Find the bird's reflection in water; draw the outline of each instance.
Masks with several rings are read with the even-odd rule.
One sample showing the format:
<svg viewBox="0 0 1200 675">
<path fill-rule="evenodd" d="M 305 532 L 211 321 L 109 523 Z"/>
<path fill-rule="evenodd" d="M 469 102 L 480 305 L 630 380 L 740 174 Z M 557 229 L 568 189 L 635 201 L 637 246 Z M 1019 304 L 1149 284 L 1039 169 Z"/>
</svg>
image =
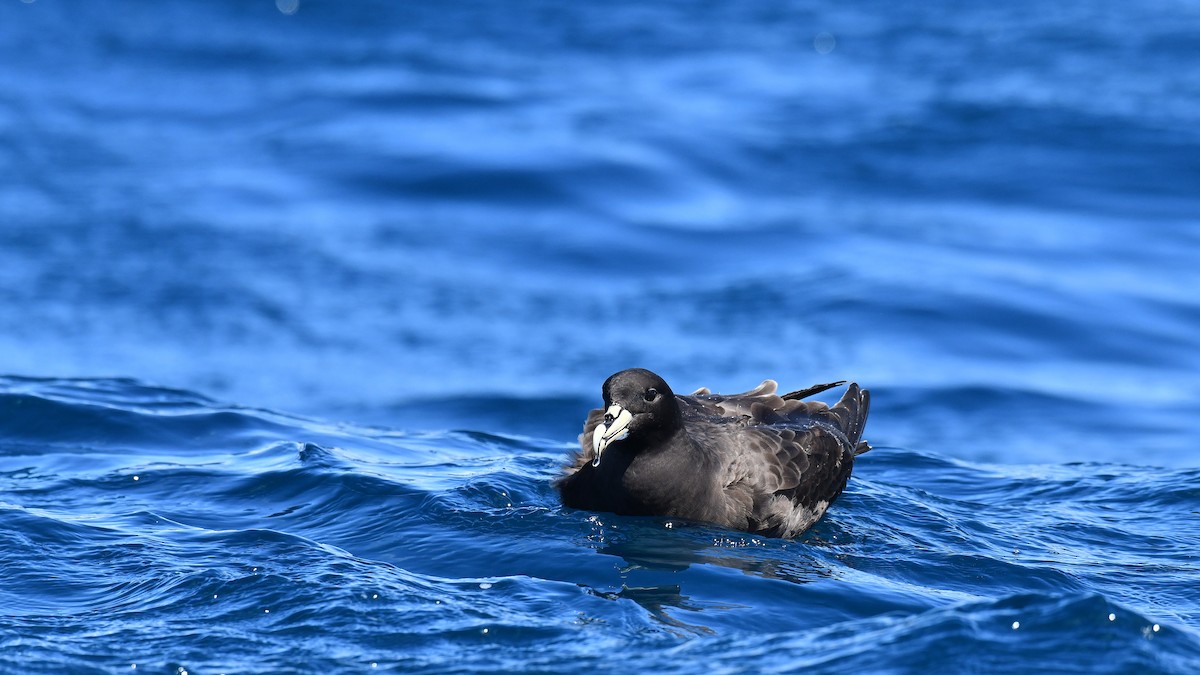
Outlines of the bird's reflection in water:
<svg viewBox="0 0 1200 675">
<path fill-rule="evenodd" d="M 627 599 L 635 602 L 666 627 L 694 634 L 713 634 L 712 628 L 687 623 L 668 613 L 670 609 L 684 610 L 696 617 L 703 611 L 734 609 L 738 605 L 698 603 L 682 593 L 679 575 L 694 566 L 712 565 L 739 570 L 749 575 L 804 584 L 831 577 L 834 554 L 825 537 L 829 532 L 819 526 L 798 540 L 771 539 L 685 521 L 642 518 L 601 519 L 593 516 L 592 521 L 597 528 L 591 539 L 600 553 L 620 558 L 624 563 L 618 567 L 622 583 L 619 591 L 588 590 L 593 594 L 612 600 Z"/>
<path fill-rule="evenodd" d="M 711 628 L 682 621 L 670 615 L 666 609 L 673 608 L 696 612 L 706 609 L 714 609 L 720 607 L 697 605 L 691 602 L 688 596 L 682 595 L 680 584 L 664 584 L 655 586 L 633 586 L 623 585 L 619 591 L 609 592 L 592 589 L 587 590 L 597 596 L 612 600 L 626 599 L 631 600 L 643 608 L 656 620 L 681 637 L 686 636 L 679 634 L 708 635 L 716 634 Z"/>
<path fill-rule="evenodd" d="M 711 564 L 742 571 L 755 576 L 804 584 L 831 576 L 830 564 L 836 555 L 825 535 L 837 533 L 819 525 L 798 540 L 784 540 L 731 531 L 686 521 L 664 521 L 652 518 L 623 518 L 621 524 L 608 526 L 594 519 L 602 532 L 592 540 L 599 544 L 597 552 L 622 558 L 625 562 L 623 573 L 644 570 L 664 572 L 683 572 L 693 565 Z"/>
</svg>

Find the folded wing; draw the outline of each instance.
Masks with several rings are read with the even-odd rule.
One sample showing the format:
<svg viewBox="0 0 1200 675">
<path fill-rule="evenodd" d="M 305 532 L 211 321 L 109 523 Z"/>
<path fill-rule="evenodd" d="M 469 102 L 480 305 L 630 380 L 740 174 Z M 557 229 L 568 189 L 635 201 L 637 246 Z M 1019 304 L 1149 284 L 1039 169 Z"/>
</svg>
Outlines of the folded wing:
<svg viewBox="0 0 1200 675">
<path fill-rule="evenodd" d="M 776 384 L 769 380 L 748 393 L 726 396 L 704 394 L 685 398 L 685 415 L 710 422 L 688 426 L 709 437 L 694 439 L 707 447 L 722 448 L 725 470 L 722 478 L 726 504 L 726 519 L 730 524 L 743 523 L 745 528 L 788 537 L 811 526 L 844 489 L 851 472 L 854 456 L 870 448 L 861 438 L 869 406 L 869 393 L 852 383 L 840 401 L 831 407 L 823 403 L 802 401 L 804 397 L 826 390 L 838 384 L 817 385 L 781 396 L 775 395 Z"/>
</svg>

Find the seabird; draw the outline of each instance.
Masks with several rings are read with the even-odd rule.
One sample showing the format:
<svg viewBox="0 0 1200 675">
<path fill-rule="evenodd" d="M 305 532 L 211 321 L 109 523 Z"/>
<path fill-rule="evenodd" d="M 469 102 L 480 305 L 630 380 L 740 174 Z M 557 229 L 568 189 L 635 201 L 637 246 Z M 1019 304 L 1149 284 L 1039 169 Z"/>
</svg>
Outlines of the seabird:
<svg viewBox="0 0 1200 675">
<path fill-rule="evenodd" d="M 796 537 L 817 522 L 846 486 L 856 457 L 871 448 L 862 438 L 869 407 L 870 393 L 852 382 L 839 402 L 831 407 L 822 402 L 802 400 L 845 383 L 820 384 L 779 396 L 776 382 L 768 379 L 751 391 L 733 395 L 713 394 L 705 387 L 687 396 L 675 395 L 663 379 L 647 369 L 627 369 L 610 376 L 602 386 L 604 408 L 590 411 L 579 439 L 580 449 L 555 484 L 565 507 L 626 515 L 663 516 L 703 522 L 769 536 Z"/>
</svg>

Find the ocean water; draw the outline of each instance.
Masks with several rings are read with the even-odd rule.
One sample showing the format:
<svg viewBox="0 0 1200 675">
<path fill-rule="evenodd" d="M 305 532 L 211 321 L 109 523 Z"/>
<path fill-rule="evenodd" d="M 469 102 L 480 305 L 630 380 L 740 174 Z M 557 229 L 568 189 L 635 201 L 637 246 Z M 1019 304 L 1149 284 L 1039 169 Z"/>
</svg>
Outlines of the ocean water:
<svg viewBox="0 0 1200 675">
<path fill-rule="evenodd" d="M 658 3 L 220 1 L 0 2 L 0 490 L 0 672 L 495 672 L 1200 672 L 1200 21 L 1200 6 L 1187 1 L 943 4 L 663 1 Z M 564 510 L 550 487 L 607 375 L 632 365 L 655 369 L 677 389 L 748 390 L 769 376 L 787 388 L 849 378 L 872 390 L 871 452 L 860 458 L 846 492 L 813 530 L 790 542 L 693 523 Z"/>
</svg>

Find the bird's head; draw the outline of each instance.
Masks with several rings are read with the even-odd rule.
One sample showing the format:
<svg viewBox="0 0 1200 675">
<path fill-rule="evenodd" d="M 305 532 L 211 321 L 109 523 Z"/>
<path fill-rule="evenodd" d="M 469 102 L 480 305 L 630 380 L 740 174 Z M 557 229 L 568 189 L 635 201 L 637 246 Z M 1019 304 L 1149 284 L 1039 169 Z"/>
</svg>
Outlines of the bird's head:
<svg viewBox="0 0 1200 675">
<path fill-rule="evenodd" d="M 648 370 L 638 368 L 621 371 L 609 377 L 603 384 L 604 418 L 593 430 L 592 443 L 594 453 L 593 466 L 599 466 L 603 452 L 612 443 L 623 442 L 636 450 L 672 435 L 682 424 L 680 408 L 675 396 L 667 383 L 659 376 Z"/>
</svg>

